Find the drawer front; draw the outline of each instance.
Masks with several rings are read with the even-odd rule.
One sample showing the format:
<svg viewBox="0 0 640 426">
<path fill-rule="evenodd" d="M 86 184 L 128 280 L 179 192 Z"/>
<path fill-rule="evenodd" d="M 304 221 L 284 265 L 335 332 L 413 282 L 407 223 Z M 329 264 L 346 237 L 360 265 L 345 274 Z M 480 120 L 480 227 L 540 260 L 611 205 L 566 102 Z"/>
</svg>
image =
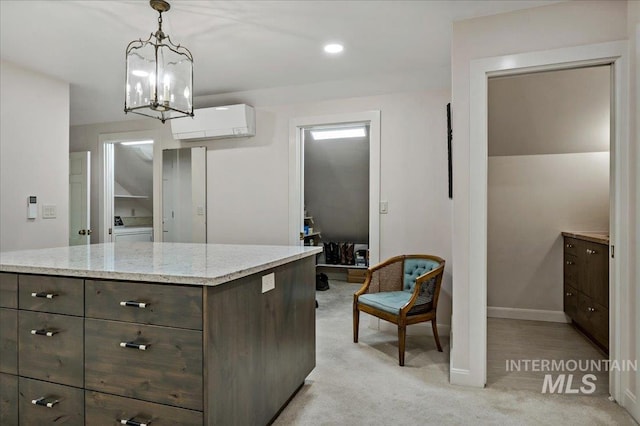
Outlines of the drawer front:
<svg viewBox="0 0 640 426">
<path fill-rule="evenodd" d="M 202 332 L 191 330 L 91 319 L 85 319 L 85 385 L 87 389 L 197 410 L 203 410 L 203 388 Z M 145 350 L 124 346 L 127 343 L 144 346 Z"/>
<path fill-rule="evenodd" d="M 20 426 L 27 426 L 32 425 L 37 426 L 49 424 L 62 425 L 84 425 L 84 391 L 77 388 L 20 377 L 19 382 L 19 402 Z M 33 403 L 38 400 L 38 404 Z"/>
<path fill-rule="evenodd" d="M 14 309 L 0 308 L 0 373 L 4 373 L 17 374 L 17 364 L 18 348 L 17 344 L 18 326 L 18 311 Z"/>
<path fill-rule="evenodd" d="M 564 253 L 576 255 L 578 252 L 579 241 L 573 238 L 568 237 L 564 237 Z"/>
<path fill-rule="evenodd" d="M 192 425 L 203 426 L 203 412 L 194 411 L 126 398 L 97 392 L 87 391 L 85 397 L 85 413 L 87 425 L 109 425 L 122 424 L 123 420 L 132 420 L 148 424 L 150 419 L 152 426 Z"/>
<path fill-rule="evenodd" d="M 603 346 L 608 349 L 609 335 L 609 310 L 605 307 L 592 300 L 591 306 L 588 306 L 588 310 L 587 315 L 589 319 L 590 327 L 590 331 L 595 340 Z"/>
<path fill-rule="evenodd" d="M 80 316 L 84 315 L 84 293 L 83 280 L 79 279 L 49 276 L 27 275 L 19 275 L 19 305 L 20 309 Z"/>
<path fill-rule="evenodd" d="M 577 256 L 565 253 L 564 256 L 564 264 L 563 268 L 564 272 L 564 280 L 565 284 L 569 284 L 575 287 L 577 286 L 578 276 L 578 261 Z"/>
<path fill-rule="evenodd" d="M 86 316 L 92 318 L 107 319 L 145 324 L 149 324 L 202 330 L 202 287 L 138 283 L 110 281 L 86 280 Z"/>
<path fill-rule="evenodd" d="M 578 294 L 575 288 L 565 285 L 564 288 L 564 312 L 571 318 L 575 320 L 577 314 L 578 302 Z"/>
<path fill-rule="evenodd" d="M 83 318 L 62 315 L 25 311 L 18 312 L 19 362 L 19 375 L 79 387 L 83 387 Z M 53 335 L 41 334 L 48 332 Z"/>
<path fill-rule="evenodd" d="M 18 376 L 0 373 L 0 425 L 18 425 Z"/>
<path fill-rule="evenodd" d="M 18 296 L 17 274 L 5 273 L 0 273 L 0 307 L 14 308 L 18 308 Z"/>
</svg>

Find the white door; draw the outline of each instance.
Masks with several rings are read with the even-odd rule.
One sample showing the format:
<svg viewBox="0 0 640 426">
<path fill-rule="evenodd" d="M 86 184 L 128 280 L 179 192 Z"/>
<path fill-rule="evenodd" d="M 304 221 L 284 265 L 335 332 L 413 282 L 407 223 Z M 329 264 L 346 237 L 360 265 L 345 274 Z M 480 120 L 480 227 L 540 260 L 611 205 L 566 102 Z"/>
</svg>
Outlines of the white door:
<svg viewBox="0 0 640 426">
<path fill-rule="evenodd" d="M 70 223 L 69 230 L 69 245 L 76 245 L 89 244 L 91 231 L 90 224 L 90 151 L 84 152 L 74 152 L 69 154 L 69 213 Z"/>
</svg>

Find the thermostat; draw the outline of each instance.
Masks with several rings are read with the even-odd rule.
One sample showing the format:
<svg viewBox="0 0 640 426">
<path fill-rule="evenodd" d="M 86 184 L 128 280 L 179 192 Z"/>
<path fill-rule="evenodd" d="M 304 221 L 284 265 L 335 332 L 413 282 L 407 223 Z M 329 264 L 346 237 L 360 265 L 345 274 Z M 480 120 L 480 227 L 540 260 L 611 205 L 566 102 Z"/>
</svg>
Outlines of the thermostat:
<svg viewBox="0 0 640 426">
<path fill-rule="evenodd" d="M 28 203 L 27 218 L 30 219 L 36 219 L 37 217 L 37 197 L 35 196 L 28 196 Z"/>
</svg>

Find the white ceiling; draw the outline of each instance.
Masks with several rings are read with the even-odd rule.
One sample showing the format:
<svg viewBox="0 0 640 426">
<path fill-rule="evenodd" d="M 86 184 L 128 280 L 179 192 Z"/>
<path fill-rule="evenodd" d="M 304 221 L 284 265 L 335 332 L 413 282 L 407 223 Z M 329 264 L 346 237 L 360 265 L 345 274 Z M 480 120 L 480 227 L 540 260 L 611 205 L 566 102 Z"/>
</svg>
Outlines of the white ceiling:
<svg viewBox="0 0 640 426">
<path fill-rule="evenodd" d="M 328 81 L 359 82 L 371 76 L 387 76 L 382 81 L 399 81 L 415 82 L 417 77 L 429 87 L 446 88 L 450 86 L 450 60 L 451 26 L 453 21 L 545 5 L 557 2 L 544 0 L 505 1 L 204 1 L 173 0 L 170 11 L 163 15 L 163 28 L 173 41 L 189 48 L 194 56 L 194 93 L 196 97 L 263 88 L 303 85 Z M 127 44 L 134 39 L 147 38 L 157 27 L 157 14 L 146 1 L 21 1 L 1 0 L 0 4 L 1 58 L 71 83 L 71 125 L 126 120 L 123 110 L 124 54 Z M 346 51 L 336 57 L 330 57 L 322 51 L 322 46 L 331 40 L 343 43 Z"/>
</svg>

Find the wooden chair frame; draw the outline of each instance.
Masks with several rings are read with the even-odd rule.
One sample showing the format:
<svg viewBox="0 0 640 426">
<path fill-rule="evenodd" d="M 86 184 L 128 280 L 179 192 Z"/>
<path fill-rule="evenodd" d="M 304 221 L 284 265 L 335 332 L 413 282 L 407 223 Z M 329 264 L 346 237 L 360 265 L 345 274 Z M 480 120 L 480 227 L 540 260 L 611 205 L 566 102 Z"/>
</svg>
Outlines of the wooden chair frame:
<svg viewBox="0 0 640 426">
<path fill-rule="evenodd" d="M 395 256 L 367 269 L 365 280 L 361 288 L 354 294 L 353 311 L 353 331 L 354 343 L 358 343 L 359 323 L 359 315 L 360 311 L 364 312 L 395 324 L 398 326 L 399 357 L 399 365 L 404 367 L 406 331 L 406 326 L 417 323 L 431 321 L 433 333 L 438 351 L 443 352 L 438 335 L 436 322 L 437 305 L 441 288 L 443 274 L 445 266 L 445 260 L 436 256 L 420 254 Z M 396 315 L 359 303 L 358 297 L 368 292 L 374 272 L 397 262 L 402 262 L 403 271 L 405 259 L 426 259 L 438 262 L 439 266 L 428 272 L 418 277 L 411 298 L 400 310 L 399 314 Z M 432 304 L 432 309 L 427 312 L 408 315 L 416 302 L 421 291 L 421 286 L 435 277 L 436 281 Z"/>
</svg>

